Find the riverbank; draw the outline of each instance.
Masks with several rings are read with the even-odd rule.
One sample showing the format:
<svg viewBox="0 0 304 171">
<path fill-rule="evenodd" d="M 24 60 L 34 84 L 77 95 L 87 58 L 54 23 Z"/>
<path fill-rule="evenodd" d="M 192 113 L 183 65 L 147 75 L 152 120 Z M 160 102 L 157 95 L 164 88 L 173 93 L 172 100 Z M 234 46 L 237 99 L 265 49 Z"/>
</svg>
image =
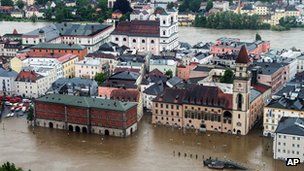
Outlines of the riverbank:
<svg viewBox="0 0 304 171">
<path fill-rule="evenodd" d="M 208 29 L 193 27 L 188 27 L 179 27 L 179 41 L 183 42 L 187 42 L 193 45 L 201 41 L 206 42 L 213 42 L 217 39 L 221 37 L 226 37 L 239 38 L 244 41 L 252 42 L 255 38 L 256 33 L 260 34 L 263 40 L 270 41 L 271 45 L 271 48 L 280 49 L 289 49 L 295 47 L 299 49 L 304 50 L 304 35 L 304 29 L 300 28 L 292 29 L 288 31 L 280 32 L 268 30 L 226 30 Z M 48 25 L 51 22 L 38 22 L 34 23 L 28 22 L 0 22 L 0 26 L 1 34 L 12 33 L 15 28 L 20 33 L 26 33 L 38 28 Z"/>
</svg>

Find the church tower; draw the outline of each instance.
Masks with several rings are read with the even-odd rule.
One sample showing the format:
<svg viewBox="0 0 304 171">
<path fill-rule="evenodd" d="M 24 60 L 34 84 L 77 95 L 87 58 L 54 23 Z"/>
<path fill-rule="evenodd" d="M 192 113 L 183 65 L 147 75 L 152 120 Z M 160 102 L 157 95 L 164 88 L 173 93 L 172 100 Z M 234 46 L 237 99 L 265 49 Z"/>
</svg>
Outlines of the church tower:
<svg viewBox="0 0 304 171">
<path fill-rule="evenodd" d="M 249 129 L 249 115 L 250 99 L 251 77 L 250 73 L 248 69 L 251 61 L 250 60 L 245 45 L 243 45 L 240 50 L 235 62 L 236 67 L 235 70 L 235 78 L 233 82 L 233 115 L 232 119 L 233 133 L 235 134 L 239 134 L 244 135 L 248 133 Z"/>
</svg>

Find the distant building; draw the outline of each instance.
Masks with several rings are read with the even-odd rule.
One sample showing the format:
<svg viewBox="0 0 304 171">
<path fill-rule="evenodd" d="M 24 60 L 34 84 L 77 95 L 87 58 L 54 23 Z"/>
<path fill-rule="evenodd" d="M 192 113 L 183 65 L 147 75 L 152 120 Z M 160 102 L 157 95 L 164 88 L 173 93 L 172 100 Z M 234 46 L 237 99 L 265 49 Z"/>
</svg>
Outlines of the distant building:
<svg viewBox="0 0 304 171">
<path fill-rule="evenodd" d="M 110 25 L 94 24 L 84 24 L 62 23 L 55 24 L 51 24 L 24 34 L 22 36 L 22 44 L 25 46 L 30 46 L 35 45 L 39 43 L 52 43 L 75 44 L 79 44 L 86 47 L 89 53 L 98 50 L 99 46 L 108 40 L 111 32 L 113 31 L 114 27 Z"/>
<path fill-rule="evenodd" d="M 279 122 L 277 127 L 274 133 L 273 146 L 273 157 L 274 159 L 287 160 L 287 158 L 299 158 L 301 163 L 304 163 L 304 150 L 303 146 L 304 142 L 304 120 L 303 118 L 291 117 L 282 117 Z"/>
<path fill-rule="evenodd" d="M 9 58 L 15 57 L 18 51 L 22 49 L 22 45 L 21 45 L 20 41 L 14 41 L 3 39 L 1 40 L 0 38 L 0 56 L 6 57 Z"/>
<path fill-rule="evenodd" d="M 178 26 L 177 13 L 176 11 L 168 12 L 163 9 L 158 10 L 160 11 L 155 11 L 155 15 L 154 19 L 144 20 L 135 20 L 119 22 L 117 26 L 111 35 L 111 41 L 121 46 L 126 46 L 130 48 L 130 49 L 134 49 L 140 52 L 145 52 L 149 51 L 156 55 L 163 51 L 176 49 L 178 45 Z"/>
<path fill-rule="evenodd" d="M 126 137 L 137 131 L 137 120 L 136 103 L 124 102 L 114 100 L 86 97 L 65 95 L 55 94 L 44 96 L 35 100 L 35 124 L 39 126 L 60 129 L 85 133 L 92 133 L 102 135 L 106 135 L 122 137 Z"/>
<path fill-rule="evenodd" d="M 246 45 L 246 48 L 248 52 L 248 54 L 257 57 L 258 59 L 260 55 L 269 51 L 270 47 L 270 43 L 266 41 L 258 41 L 247 43 L 249 42 L 241 42 L 240 39 L 223 37 L 216 40 L 216 43 L 211 46 L 211 53 L 214 54 L 218 55 L 221 54 L 227 54 L 238 53 L 243 45 Z"/>
</svg>

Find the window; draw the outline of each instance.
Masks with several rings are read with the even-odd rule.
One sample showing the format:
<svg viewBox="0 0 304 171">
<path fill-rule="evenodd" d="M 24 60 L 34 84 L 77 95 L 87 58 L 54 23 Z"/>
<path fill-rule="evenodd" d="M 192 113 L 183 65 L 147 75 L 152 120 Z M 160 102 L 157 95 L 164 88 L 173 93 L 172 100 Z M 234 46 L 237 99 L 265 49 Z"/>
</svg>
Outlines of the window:
<svg viewBox="0 0 304 171">
<path fill-rule="evenodd" d="M 145 43 L 145 40 L 143 38 L 142 43 Z"/>
<path fill-rule="evenodd" d="M 123 41 L 126 41 L 126 38 L 123 38 Z"/>
<path fill-rule="evenodd" d="M 117 37 L 116 36 L 115 41 L 119 41 L 119 38 Z"/>
<path fill-rule="evenodd" d="M 154 40 L 151 40 L 151 44 L 154 44 Z"/>
<path fill-rule="evenodd" d="M 133 43 L 136 43 L 136 39 L 133 39 Z"/>
</svg>

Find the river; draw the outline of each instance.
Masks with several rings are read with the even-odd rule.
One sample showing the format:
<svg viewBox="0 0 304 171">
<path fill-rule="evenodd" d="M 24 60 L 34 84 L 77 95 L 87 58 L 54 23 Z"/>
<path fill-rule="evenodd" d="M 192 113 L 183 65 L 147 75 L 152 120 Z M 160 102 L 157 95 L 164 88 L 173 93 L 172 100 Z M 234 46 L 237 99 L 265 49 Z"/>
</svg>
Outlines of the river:
<svg viewBox="0 0 304 171">
<path fill-rule="evenodd" d="M 280 32 L 268 30 L 225 30 L 207 29 L 191 27 L 179 27 L 179 33 L 180 41 L 187 42 L 193 45 L 198 42 L 202 41 L 207 42 L 214 42 L 216 39 L 224 36 L 229 37 L 239 38 L 243 41 L 253 41 L 255 38 L 255 34 L 258 33 L 260 34 L 263 40 L 271 41 L 271 48 L 288 49 L 294 47 L 304 50 L 304 29 L 294 29 L 287 31 Z M 39 22 L 35 23 L 27 22 L 0 22 L 0 35 L 7 33 L 11 33 L 15 28 L 20 33 L 25 33 L 30 31 L 36 28 L 42 27 L 48 24 L 47 22 Z"/>
<path fill-rule="evenodd" d="M 286 171 L 285 162 L 272 159 L 271 144 L 271 139 L 259 136 L 260 130 L 253 130 L 246 136 L 237 136 L 215 133 L 197 134 L 193 132 L 187 132 L 185 133 L 181 130 L 164 127 L 155 127 L 150 124 L 151 116 L 145 115 L 139 125 L 138 131 L 131 136 L 126 138 L 104 137 L 92 134 L 84 134 L 67 132 L 67 131 L 37 127 L 33 130 L 27 126 L 25 118 L 17 118 L 3 119 L 0 129 L 0 163 L 10 161 L 25 169 L 30 169 L 33 171 L 81 171 L 86 170 L 90 171 L 105 170 L 159 171 L 166 170 L 210 170 L 202 166 L 202 159 L 210 156 L 214 157 L 230 159 L 241 163 L 249 168 L 254 170 L 277 171 Z M 291 171 L 304 170 L 304 165 L 287 169 Z M 187 157 L 183 157 L 186 152 Z M 178 156 L 179 151 L 182 155 Z"/>
</svg>

